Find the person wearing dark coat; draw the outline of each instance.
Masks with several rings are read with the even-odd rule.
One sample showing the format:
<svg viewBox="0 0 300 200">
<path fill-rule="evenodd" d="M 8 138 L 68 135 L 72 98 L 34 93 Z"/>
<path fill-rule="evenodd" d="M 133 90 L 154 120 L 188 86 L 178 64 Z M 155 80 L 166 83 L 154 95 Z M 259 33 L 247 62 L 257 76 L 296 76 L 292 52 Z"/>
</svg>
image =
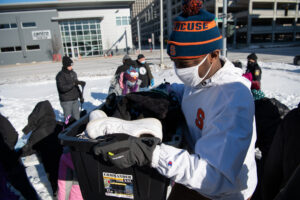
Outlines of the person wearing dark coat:
<svg viewBox="0 0 300 200">
<path fill-rule="evenodd" d="M 147 62 L 145 60 L 145 56 L 143 54 L 139 54 L 136 61 L 137 65 L 137 66 L 139 69 L 139 78 L 142 82 L 140 86 L 140 89 L 144 88 L 148 88 L 149 86 L 153 86 L 154 84 L 154 79 L 149 66 Z"/>
<path fill-rule="evenodd" d="M 8 181 L 14 188 L 18 190 L 25 199 L 35 200 L 39 199 L 37 193 L 29 181 L 26 173 L 25 168 L 21 161 L 19 157 L 19 153 L 15 151 L 14 147 L 17 141 L 18 134 L 12 125 L 9 120 L 0 114 L 0 166 L 1 180 L 5 182 Z M 0 188 L 0 199 L 11 199 L 14 197 L 10 194 L 7 193 L 10 191 L 5 188 Z M 7 185 L 5 184 L 1 184 L 1 187 Z M 1 194 L 4 192 L 5 194 Z"/>
<path fill-rule="evenodd" d="M 135 68 L 136 68 L 136 63 L 132 60 L 130 56 L 126 54 L 123 58 L 122 63 L 124 64 L 120 66 L 119 66 L 116 71 L 115 74 L 115 76 L 117 76 L 121 74 L 123 72 L 127 71 L 131 66 Z"/>
<path fill-rule="evenodd" d="M 255 53 L 250 53 L 252 54 L 248 55 L 247 60 L 248 60 L 247 65 L 246 73 L 249 73 L 249 71 L 252 75 L 253 81 L 258 81 L 260 84 L 262 71 L 261 69 L 257 62 L 257 58 L 258 59 Z"/>
<path fill-rule="evenodd" d="M 56 78 L 56 82 L 59 95 L 60 103 L 63 109 L 65 119 L 70 115 L 77 120 L 80 118 L 79 105 L 78 99 L 79 99 L 82 104 L 84 101 L 82 93 L 80 90 L 78 85 L 81 85 L 82 89 L 84 87 L 86 83 L 84 81 L 80 81 L 78 80 L 76 72 L 72 69 L 73 62 L 70 57 L 64 56 L 62 62 L 63 66 L 61 71 L 57 74 Z"/>
<path fill-rule="evenodd" d="M 273 200 L 286 185 L 294 173 L 296 172 L 297 168 L 300 164 L 300 158 L 299 154 L 300 150 L 300 113 L 300 103 L 298 107 L 290 111 L 285 117 L 282 122 L 279 126 L 275 135 L 272 143 L 265 163 L 262 184 L 262 194 L 263 200 Z M 294 195 L 293 193 L 288 195 L 294 197 L 291 199 L 299 199 L 299 191 L 295 191 Z M 299 178 L 297 183 L 299 189 Z"/>
<path fill-rule="evenodd" d="M 114 93 L 118 96 L 122 95 L 122 91 L 123 89 L 121 85 L 120 86 L 120 81 L 122 84 L 123 80 L 123 74 L 128 70 L 131 68 L 137 68 L 136 63 L 136 62 L 131 59 L 129 55 L 125 55 L 123 58 L 122 63 L 123 61 L 123 65 L 119 66 L 116 71 L 114 76 L 111 81 L 109 88 L 108 95 Z"/>
</svg>

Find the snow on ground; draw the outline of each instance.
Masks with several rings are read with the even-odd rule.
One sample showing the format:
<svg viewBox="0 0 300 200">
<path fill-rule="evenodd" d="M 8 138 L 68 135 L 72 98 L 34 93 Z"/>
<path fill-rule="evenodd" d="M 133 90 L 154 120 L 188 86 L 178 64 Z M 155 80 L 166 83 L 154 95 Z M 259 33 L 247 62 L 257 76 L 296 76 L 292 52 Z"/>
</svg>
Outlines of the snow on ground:
<svg viewBox="0 0 300 200">
<path fill-rule="evenodd" d="M 25 140 L 23 136 L 22 129 L 27 123 L 27 118 L 37 103 L 44 100 L 49 100 L 53 107 L 56 114 L 57 120 L 63 121 L 63 113 L 59 101 L 56 87 L 55 76 L 61 67 L 61 63 L 44 62 L 40 63 L 5 66 L 0 66 L 0 110 L 1 114 L 7 117 L 16 129 L 19 134 L 19 141 L 18 146 L 21 147 Z M 264 51 L 262 50 L 258 51 L 259 63 L 262 68 L 262 89 L 265 93 L 267 97 L 274 97 L 286 105 L 291 109 L 296 107 L 300 101 L 300 67 L 292 65 L 293 54 L 287 54 L 279 55 L 278 49 L 272 50 L 268 49 Z M 85 101 L 83 108 L 90 111 L 104 102 L 112 76 L 115 71 L 117 66 L 121 64 L 122 56 L 116 56 L 112 58 L 98 58 L 86 59 L 75 61 L 74 70 L 78 73 L 79 80 L 83 80 L 87 82 L 84 92 Z M 42 199 L 48 200 L 52 199 L 51 195 L 52 191 L 47 180 L 41 164 L 39 164 L 37 159 L 34 155 L 25 159 L 31 159 L 26 170 L 31 181 Z M 168 68 L 163 70 L 158 67 L 160 60 L 158 51 L 153 52 L 143 52 L 151 64 L 156 86 L 164 81 L 173 82 L 180 82 L 175 73 L 172 67 L 172 63 L 165 53 L 164 62 Z M 245 68 L 246 62 L 246 57 L 252 50 L 236 51 L 229 52 L 228 56 L 230 60 L 240 60 Z M 299 52 L 299 48 L 285 48 L 285 52 Z M 134 58 L 138 55 L 133 55 Z"/>
</svg>

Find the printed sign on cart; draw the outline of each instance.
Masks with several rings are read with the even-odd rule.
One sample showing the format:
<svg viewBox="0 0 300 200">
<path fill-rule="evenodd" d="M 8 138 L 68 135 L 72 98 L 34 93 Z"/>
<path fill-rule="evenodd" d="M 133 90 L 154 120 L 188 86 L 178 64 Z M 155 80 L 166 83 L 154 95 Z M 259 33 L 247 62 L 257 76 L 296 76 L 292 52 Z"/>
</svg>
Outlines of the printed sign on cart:
<svg viewBox="0 0 300 200">
<path fill-rule="evenodd" d="M 103 178 L 105 190 L 105 195 L 108 196 L 121 198 L 134 199 L 133 190 L 133 177 L 132 175 L 122 174 L 118 174 L 106 172 L 103 172 Z"/>
<path fill-rule="evenodd" d="M 51 39 L 51 31 L 49 30 L 42 30 L 38 31 L 32 31 L 32 34 L 33 40 L 42 40 Z"/>
</svg>

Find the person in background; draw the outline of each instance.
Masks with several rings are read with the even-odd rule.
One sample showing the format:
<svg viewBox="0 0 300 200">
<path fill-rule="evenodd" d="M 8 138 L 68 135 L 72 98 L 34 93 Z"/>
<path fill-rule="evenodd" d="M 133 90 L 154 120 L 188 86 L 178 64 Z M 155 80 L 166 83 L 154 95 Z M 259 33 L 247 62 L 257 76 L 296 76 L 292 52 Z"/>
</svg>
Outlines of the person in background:
<svg viewBox="0 0 300 200">
<path fill-rule="evenodd" d="M 135 67 L 136 63 L 132 60 L 130 56 L 126 54 L 123 58 L 122 61 L 123 64 L 117 68 L 116 73 L 115 71 L 115 76 L 119 76 L 122 72 L 124 72 L 130 68 L 131 66 Z"/>
<path fill-rule="evenodd" d="M 143 54 L 139 54 L 136 61 L 137 65 L 137 66 L 139 69 L 139 79 L 142 81 L 140 86 L 140 90 L 142 90 L 146 89 L 150 86 L 154 86 L 154 79 L 149 66 L 145 59 L 145 56 Z"/>
<path fill-rule="evenodd" d="M 110 83 L 108 94 L 109 95 L 113 93 L 118 96 L 123 95 L 123 88 L 124 90 L 123 83 L 124 78 L 123 76 L 125 72 L 131 68 L 137 69 L 136 68 L 136 62 L 132 60 L 130 56 L 129 55 L 125 55 L 122 60 L 123 64 L 124 65 L 119 66 L 116 71 L 115 74 Z"/>
<path fill-rule="evenodd" d="M 261 86 L 261 79 L 262 71 L 260 67 L 257 62 L 257 58 L 258 59 L 255 53 L 251 53 L 247 58 L 248 62 L 247 63 L 246 73 L 251 73 L 252 75 L 252 88 L 257 88 L 255 89 L 259 90 Z"/>
<path fill-rule="evenodd" d="M 79 81 L 76 73 L 73 69 L 73 63 L 72 59 L 67 56 L 64 56 L 62 62 L 63 66 L 61 71 L 57 74 L 56 79 L 56 83 L 59 96 L 60 103 L 63 109 L 65 120 L 70 114 L 74 119 L 78 120 L 80 117 L 80 106 L 78 100 L 79 98 L 81 103 L 85 102 L 84 101 L 84 97 L 83 99 L 82 93 L 79 88 L 79 84 L 83 87 L 87 84 L 83 81 Z"/>
</svg>

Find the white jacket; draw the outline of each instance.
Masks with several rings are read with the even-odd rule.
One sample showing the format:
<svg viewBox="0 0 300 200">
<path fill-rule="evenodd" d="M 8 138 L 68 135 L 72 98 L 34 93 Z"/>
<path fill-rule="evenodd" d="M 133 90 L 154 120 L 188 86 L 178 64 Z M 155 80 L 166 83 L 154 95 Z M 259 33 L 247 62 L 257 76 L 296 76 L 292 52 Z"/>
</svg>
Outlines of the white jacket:
<svg viewBox="0 0 300 200">
<path fill-rule="evenodd" d="M 189 133 L 194 145 L 194 154 L 189 154 L 186 150 L 178 149 L 168 145 L 162 144 L 155 149 L 153 153 L 152 167 L 156 168 L 161 174 L 198 192 L 211 199 L 228 199 L 232 200 L 247 199 L 253 194 L 257 183 L 257 179 L 255 157 L 255 151 L 256 132 L 254 114 L 254 103 L 250 88 L 250 82 L 242 76 L 242 70 L 235 67 L 227 59 L 224 66 L 213 75 L 210 79 L 205 81 L 199 88 L 195 89 L 181 84 L 174 87 L 182 96 L 182 109 L 189 129 Z"/>
</svg>

